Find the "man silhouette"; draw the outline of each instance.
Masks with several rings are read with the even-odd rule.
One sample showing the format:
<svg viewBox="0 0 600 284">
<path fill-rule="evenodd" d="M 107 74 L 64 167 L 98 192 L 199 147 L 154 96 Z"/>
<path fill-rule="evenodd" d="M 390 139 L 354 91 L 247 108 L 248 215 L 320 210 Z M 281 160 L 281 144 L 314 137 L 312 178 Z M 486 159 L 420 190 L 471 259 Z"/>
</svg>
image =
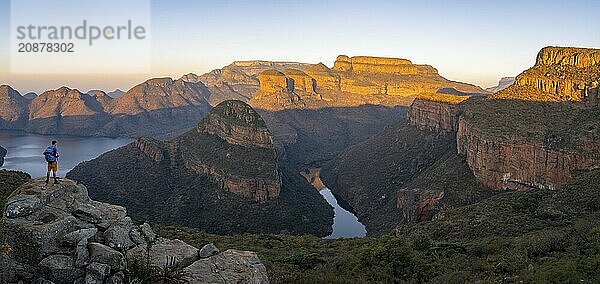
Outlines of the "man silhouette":
<svg viewBox="0 0 600 284">
<path fill-rule="evenodd" d="M 53 172 L 54 184 L 58 184 L 59 182 L 57 177 L 58 165 L 58 160 L 59 154 L 57 146 L 57 141 L 52 141 L 50 147 L 49 145 L 43 153 L 47 162 L 47 173 L 46 184 L 49 184 L 50 174 L 51 170 Z"/>
</svg>

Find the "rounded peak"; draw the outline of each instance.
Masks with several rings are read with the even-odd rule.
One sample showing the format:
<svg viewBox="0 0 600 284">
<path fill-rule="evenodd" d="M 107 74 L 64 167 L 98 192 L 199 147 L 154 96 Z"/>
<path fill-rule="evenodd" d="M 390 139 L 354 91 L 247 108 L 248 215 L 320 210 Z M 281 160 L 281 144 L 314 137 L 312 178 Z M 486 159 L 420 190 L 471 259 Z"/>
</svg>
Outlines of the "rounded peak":
<svg viewBox="0 0 600 284">
<path fill-rule="evenodd" d="M 172 78 L 168 77 L 165 77 L 161 78 L 152 78 L 143 83 L 154 86 L 163 86 L 171 84 L 173 84 L 174 80 Z"/>
<path fill-rule="evenodd" d="M 198 124 L 197 131 L 200 133 L 205 133 L 218 136 L 229 143 L 244 146 L 254 146 L 266 148 L 273 148 L 272 137 L 262 117 L 250 106 L 244 102 L 237 100 L 228 100 L 221 103 L 214 107 L 204 119 Z"/>
<path fill-rule="evenodd" d="M 351 60 L 349 56 L 345 55 L 339 55 L 336 57 L 336 61 L 346 61 L 350 62 L 350 60 Z"/>
<path fill-rule="evenodd" d="M 320 63 L 309 66 L 307 69 L 304 70 L 307 72 L 312 72 L 316 73 L 321 72 L 330 72 L 331 70 L 324 64 L 320 62 Z"/>
<path fill-rule="evenodd" d="M 227 100 L 220 103 L 212 109 L 209 113 L 211 115 L 218 115 L 222 117 L 230 118 L 233 120 L 239 120 L 240 123 L 249 123 L 264 126 L 265 124 L 261 117 L 251 106 L 244 102 L 239 100 Z"/>
<path fill-rule="evenodd" d="M 106 93 L 103 91 L 99 91 L 97 92 L 93 95 L 97 98 L 111 98 L 109 97 L 108 97 Z"/>
<path fill-rule="evenodd" d="M 260 76 L 284 76 L 285 78 L 285 74 L 281 72 L 274 69 L 268 69 L 270 70 L 266 70 L 260 73 Z"/>
</svg>

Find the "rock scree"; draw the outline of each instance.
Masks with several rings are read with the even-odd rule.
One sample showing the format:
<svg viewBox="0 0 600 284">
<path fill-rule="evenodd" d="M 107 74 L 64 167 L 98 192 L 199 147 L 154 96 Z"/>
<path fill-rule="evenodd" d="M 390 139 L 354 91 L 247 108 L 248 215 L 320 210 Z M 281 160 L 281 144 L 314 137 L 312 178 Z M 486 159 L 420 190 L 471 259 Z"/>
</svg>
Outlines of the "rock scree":
<svg viewBox="0 0 600 284">
<path fill-rule="evenodd" d="M 179 276 L 190 283 L 269 283 L 265 267 L 254 252 L 233 250 L 221 252 L 211 243 L 199 249 L 180 241 L 158 237 L 147 223 L 138 226 L 128 217 L 124 207 L 91 200 L 85 186 L 70 180 L 65 180 L 59 185 L 46 185 L 43 179 L 35 179 L 19 187 L 8 199 L 2 216 L 0 238 L 0 283 L 134 283 L 130 281 L 140 280 L 134 268 L 141 263 L 146 263 L 154 272 L 171 269 L 179 271 Z"/>
</svg>

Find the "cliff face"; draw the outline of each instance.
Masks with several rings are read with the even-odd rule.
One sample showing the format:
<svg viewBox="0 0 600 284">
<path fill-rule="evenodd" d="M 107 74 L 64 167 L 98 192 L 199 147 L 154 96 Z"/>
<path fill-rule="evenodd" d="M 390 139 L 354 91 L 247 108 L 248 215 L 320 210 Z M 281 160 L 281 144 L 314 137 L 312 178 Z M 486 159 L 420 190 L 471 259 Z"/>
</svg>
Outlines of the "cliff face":
<svg viewBox="0 0 600 284">
<path fill-rule="evenodd" d="M 141 219 L 195 227 L 217 233 L 252 232 L 280 232 L 284 230 L 295 233 L 312 233 L 320 235 L 329 231 L 331 211 L 316 191 L 306 190 L 308 183 L 298 183 L 301 178 L 297 173 L 294 177 L 279 165 L 271 135 L 260 115 L 249 106 L 241 101 L 225 101 L 218 105 L 193 129 L 184 134 L 167 141 L 160 141 L 149 138 L 140 138 L 131 144 L 103 155 L 94 160 L 80 164 L 66 176 L 87 184 L 93 197 L 130 206 L 134 217 Z M 299 199 L 306 203 L 301 205 L 295 204 Z M 218 225 L 225 222 L 228 226 Z"/>
<path fill-rule="evenodd" d="M 28 111 L 27 106 L 29 101 L 20 95 L 17 91 L 6 85 L 0 85 L 0 127 L 5 128 L 19 128 L 24 126 L 27 120 L 27 115 Z"/>
<path fill-rule="evenodd" d="M 600 50 L 573 48 L 547 47 L 539 52 L 535 66 L 519 75 L 515 84 L 479 102 L 466 105 L 458 125 L 457 142 L 458 151 L 466 156 L 467 162 L 477 178 L 488 187 L 499 190 L 520 190 L 530 188 L 558 188 L 565 184 L 577 171 L 594 169 L 600 166 L 598 124 L 595 117 L 600 110 L 588 100 L 597 92 L 597 79 L 600 75 L 597 62 L 600 57 Z"/>
<path fill-rule="evenodd" d="M 499 190 L 523 190 L 532 188 L 549 189 L 555 189 L 560 187 L 570 180 L 574 172 L 584 170 L 590 170 L 600 167 L 600 155 L 566 150 L 554 150 L 545 145 L 541 141 L 537 142 L 517 139 L 509 139 L 487 138 L 483 135 L 465 119 L 460 119 L 457 136 L 457 146 L 459 153 L 464 154 L 468 164 L 478 179 L 487 187 Z"/>
<path fill-rule="evenodd" d="M 454 133 L 447 131 L 437 131 L 423 130 L 402 121 L 388 127 L 376 136 L 348 148 L 341 154 L 323 167 L 320 176 L 325 185 L 335 193 L 349 203 L 361 222 L 366 226 L 369 235 L 387 234 L 400 223 L 411 223 L 430 220 L 445 209 L 474 203 L 488 196 L 490 192 L 478 183 L 461 156 L 456 153 Z"/>
<path fill-rule="evenodd" d="M 483 94 L 487 92 L 480 88 L 472 85 L 450 81 L 440 76 L 435 68 L 427 65 L 416 65 L 405 59 L 357 56 L 352 58 L 342 55 L 337 58 L 332 69 L 320 63 L 309 67 L 300 72 L 296 71 L 281 72 L 267 71 L 259 76 L 260 88 L 249 103 L 255 107 L 268 110 L 276 110 L 298 108 L 312 108 L 360 106 L 366 104 L 386 105 L 387 106 L 410 105 L 417 94 L 426 93 L 434 93 L 441 89 L 452 89 L 458 92 Z"/>
<path fill-rule="evenodd" d="M 459 103 L 469 98 L 469 96 L 458 96 L 443 94 L 430 94 L 428 95 L 421 95 L 415 99 L 409 109 L 407 116 L 409 123 L 419 128 L 419 129 L 437 131 L 448 131 L 453 132 L 457 130 L 459 117 L 462 111 Z"/>
</svg>

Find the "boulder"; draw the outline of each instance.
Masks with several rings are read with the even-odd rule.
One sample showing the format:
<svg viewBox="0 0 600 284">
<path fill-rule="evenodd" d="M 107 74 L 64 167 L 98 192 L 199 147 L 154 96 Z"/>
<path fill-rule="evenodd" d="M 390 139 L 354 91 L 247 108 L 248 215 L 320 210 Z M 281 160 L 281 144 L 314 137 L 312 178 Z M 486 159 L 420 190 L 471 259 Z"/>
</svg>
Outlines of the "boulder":
<svg viewBox="0 0 600 284">
<path fill-rule="evenodd" d="M 125 217 L 125 218 L 116 222 L 109 227 L 104 233 L 104 237 L 106 242 L 110 247 L 124 249 L 128 249 L 136 245 L 131 239 L 130 234 L 132 231 L 134 226 L 133 222 L 130 217 Z"/>
<path fill-rule="evenodd" d="M 228 250 L 224 252 L 208 258 L 198 260 L 183 270 L 187 275 L 189 283 L 251 283 L 255 284 L 264 283 L 269 283 L 265 266 L 260 261 L 255 253 L 246 251 Z"/>
<path fill-rule="evenodd" d="M 207 258 L 219 253 L 219 249 L 212 243 L 209 243 L 201 248 L 199 252 L 199 257 L 202 258 Z"/>
<path fill-rule="evenodd" d="M 85 284 L 102 284 L 107 277 L 110 276 L 111 266 L 105 264 L 94 262 L 92 263 L 91 263 L 87 266 L 85 280 Z"/>
<path fill-rule="evenodd" d="M 176 267 L 185 267 L 191 264 L 198 259 L 198 249 L 178 239 L 173 240 L 163 239 L 159 239 L 155 244 L 151 245 L 149 250 L 150 264 L 151 266 L 161 268 L 178 266 Z M 132 261 L 136 258 L 143 258 L 148 252 L 148 245 L 140 245 L 126 252 L 128 261 Z"/>
<path fill-rule="evenodd" d="M 109 265 L 113 269 L 117 271 L 124 270 L 126 267 L 126 261 L 124 255 L 120 252 L 115 250 L 108 246 L 98 243 L 90 243 L 88 246 L 91 261 L 105 264 Z"/>
<path fill-rule="evenodd" d="M 56 283 L 71 283 L 83 275 L 83 270 L 76 268 L 73 264 L 73 259 L 71 256 L 63 255 L 52 255 L 43 259 L 39 264 L 39 266 L 43 272 L 45 278 Z"/>
</svg>

